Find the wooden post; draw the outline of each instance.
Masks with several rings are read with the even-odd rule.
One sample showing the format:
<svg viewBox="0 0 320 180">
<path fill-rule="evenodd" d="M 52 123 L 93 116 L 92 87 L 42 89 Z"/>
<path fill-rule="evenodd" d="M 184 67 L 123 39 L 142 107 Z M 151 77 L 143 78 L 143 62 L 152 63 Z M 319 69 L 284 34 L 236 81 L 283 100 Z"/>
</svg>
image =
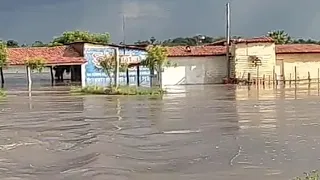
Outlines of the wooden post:
<svg viewBox="0 0 320 180">
<path fill-rule="evenodd" d="M 291 76 L 291 72 L 290 74 L 289 85 L 291 85 L 291 80 L 292 82 Z"/>
<path fill-rule="evenodd" d="M 31 91 L 32 81 L 31 74 L 31 70 L 29 66 L 26 67 L 27 71 L 28 85 L 28 90 Z"/>
<path fill-rule="evenodd" d="M 271 81 L 271 76 L 269 74 L 268 79 L 268 84 L 270 87 Z"/>
<path fill-rule="evenodd" d="M 119 87 L 119 72 L 120 62 L 119 49 L 117 48 L 114 49 L 115 62 L 116 68 L 115 66 L 114 77 L 114 81 L 115 85 L 114 85 L 116 89 Z M 110 79 L 111 81 L 111 76 Z"/>
<path fill-rule="evenodd" d="M 297 67 L 295 65 L 294 69 L 295 79 L 294 80 L 296 85 L 297 81 Z"/>
<path fill-rule="evenodd" d="M 273 87 L 275 84 L 275 66 L 273 66 Z"/>
<path fill-rule="evenodd" d="M 4 88 L 4 80 L 3 67 L 0 67 L 0 71 L 1 81 L 1 88 Z"/>
<path fill-rule="evenodd" d="M 308 70 L 308 81 L 310 85 L 311 80 L 310 73 Z"/>
<path fill-rule="evenodd" d="M 137 86 L 140 86 L 140 67 L 141 66 L 137 65 Z"/>
<path fill-rule="evenodd" d="M 256 76 L 257 74 L 256 81 L 257 89 L 259 86 L 259 64 L 257 67 L 257 72 Z"/>
<path fill-rule="evenodd" d="M 276 84 L 275 84 L 277 88 L 278 83 L 277 74 L 275 72 L 275 78 Z"/>
<path fill-rule="evenodd" d="M 130 84 L 130 79 L 129 72 L 129 68 L 127 68 L 126 70 L 126 74 L 127 80 L 126 78 L 127 82 L 128 87 Z"/>
<path fill-rule="evenodd" d="M 54 80 L 53 67 L 51 65 L 50 67 L 51 81 L 52 86 L 54 84 Z"/>
<path fill-rule="evenodd" d="M 264 73 L 263 78 L 262 84 L 265 85 L 265 75 Z"/>
<path fill-rule="evenodd" d="M 318 75 L 317 79 L 318 83 L 318 97 L 319 95 L 320 89 L 319 88 L 319 84 L 320 78 L 319 80 L 320 76 L 320 69 L 318 67 Z"/>
</svg>

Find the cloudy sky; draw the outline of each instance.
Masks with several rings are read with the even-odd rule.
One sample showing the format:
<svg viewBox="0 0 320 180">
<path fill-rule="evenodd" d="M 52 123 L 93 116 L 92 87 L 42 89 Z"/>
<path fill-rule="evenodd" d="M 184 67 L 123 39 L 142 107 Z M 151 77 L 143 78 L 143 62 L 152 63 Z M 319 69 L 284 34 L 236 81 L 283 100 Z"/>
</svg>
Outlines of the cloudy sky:
<svg viewBox="0 0 320 180">
<path fill-rule="evenodd" d="M 64 31 L 77 29 L 95 32 L 110 32 L 113 41 L 117 43 L 123 40 L 122 25 L 122 16 L 126 15 L 126 38 L 129 43 L 137 40 L 149 39 L 152 35 L 161 40 L 181 36 L 190 36 L 198 34 L 203 34 L 213 36 L 219 36 L 224 35 L 225 23 L 225 3 L 230 1 L 231 5 L 232 34 L 244 36 L 259 36 L 264 34 L 271 30 L 282 29 L 286 31 L 293 37 L 298 37 L 320 39 L 320 0 L 314 0 L 215 0 L 1 0 L 0 11 L 0 20 L 2 24 L 0 27 L 1 38 L 6 40 L 9 39 L 14 39 L 22 43 L 31 43 L 36 40 L 48 42 L 52 37 L 60 34 Z"/>
</svg>

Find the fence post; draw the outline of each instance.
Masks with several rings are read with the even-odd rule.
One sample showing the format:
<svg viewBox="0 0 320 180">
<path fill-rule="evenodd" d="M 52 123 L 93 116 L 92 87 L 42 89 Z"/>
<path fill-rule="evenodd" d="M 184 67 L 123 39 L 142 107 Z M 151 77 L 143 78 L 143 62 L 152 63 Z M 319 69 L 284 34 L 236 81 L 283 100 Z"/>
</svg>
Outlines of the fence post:
<svg viewBox="0 0 320 180">
<path fill-rule="evenodd" d="M 273 87 L 275 84 L 275 66 L 273 66 L 273 79 L 272 77 L 273 81 Z"/>
<path fill-rule="evenodd" d="M 296 85 L 297 81 L 297 67 L 295 65 L 294 69 L 295 79 L 294 80 Z"/>
<path fill-rule="evenodd" d="M 290 75 L 289 84 L 291 87 L 291 80 L 292 82 L 291 76 L 291 72 Z"/>
<path fill-rule="evenodd" d="M 310 85 L 311 80 L 310 73 L 308 70 L 308 81 Z"/>
<path fill-rule="evenodd" d="M 319 77 L 320 79 L 320 69 L 318 67 L 318 75 L 317 80 L 319 85 L 319 79 L 320 81 Z"/>
</svg>

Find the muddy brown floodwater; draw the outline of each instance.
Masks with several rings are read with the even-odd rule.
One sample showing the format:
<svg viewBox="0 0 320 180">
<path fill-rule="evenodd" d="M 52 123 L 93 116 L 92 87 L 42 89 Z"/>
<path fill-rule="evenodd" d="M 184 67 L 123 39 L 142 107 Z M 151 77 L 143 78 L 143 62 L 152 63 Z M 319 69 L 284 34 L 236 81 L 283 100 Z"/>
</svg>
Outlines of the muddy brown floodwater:
<svg viewBox="0 0 320 180">
<path fill-rule="evenodd" d="M 295 90 L 291 88 L 282 89 L 252 90 L 231 86 L 185 86 L 176 89 L 187 93 L 167 95 L 160 99 L 155 99 L 143 97 L 133 97 L 71 96 L 61 90 L 57 89 L 61 93 L 49 92 L 43 93 L 36 91 L 30 98 L 27 93 L 11 91 L 8 97 L 0 101 L 0 179 L 61 180 L 104 180 L 108 179 L 117 180 L 135 179 L 140 180 L 207 180 L 211 179 L 228 180 L 250 179 L 271 180 L 290 179 L 307 171 L 320 168 L 320 133 L 319 129 L 320 117 L 320 101 L 317 88 L 310 89 L 302 88 Z"/>
</svg>

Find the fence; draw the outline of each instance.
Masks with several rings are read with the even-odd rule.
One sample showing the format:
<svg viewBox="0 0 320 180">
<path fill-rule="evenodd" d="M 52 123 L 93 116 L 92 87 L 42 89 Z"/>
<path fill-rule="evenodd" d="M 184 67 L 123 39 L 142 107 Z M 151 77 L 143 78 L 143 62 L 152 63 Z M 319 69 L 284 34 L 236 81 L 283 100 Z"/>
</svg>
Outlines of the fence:
<svg viewBox="0 0 320 180">
<path fill-rule="evenodd" d="M 252 77 L 250 72 L 247 74 L 247 78 L 240 81 L 241 82 L 247 85 L 266 85 L 271 86 L 271 85 L 275 87 L 279 85 L 286 85 L 310 83 L 320 83 L 320 68 L 317 69 L 317 77 L 313 76 L 311 78 L 310 71 L 304 72 L 307 75 L 303 76 L 308 78 L 299 78 L 297 74 L 301 75 L 303 73 L 299 73 L 296 66 L 294 67 L 294 71 L 293 73 L 289 73 L 289 77 L 285 77 L 284 75 L 284 71 L 283 74 L 279 75 L 275 72 L 275 68 L 274 67 L 272 75 L 267 75 L 269 76 L 264 75 L 260 76 L 259 77 L 259 72 L 256 73 L 258 74 L 256 77 Z"/>
</svg>

